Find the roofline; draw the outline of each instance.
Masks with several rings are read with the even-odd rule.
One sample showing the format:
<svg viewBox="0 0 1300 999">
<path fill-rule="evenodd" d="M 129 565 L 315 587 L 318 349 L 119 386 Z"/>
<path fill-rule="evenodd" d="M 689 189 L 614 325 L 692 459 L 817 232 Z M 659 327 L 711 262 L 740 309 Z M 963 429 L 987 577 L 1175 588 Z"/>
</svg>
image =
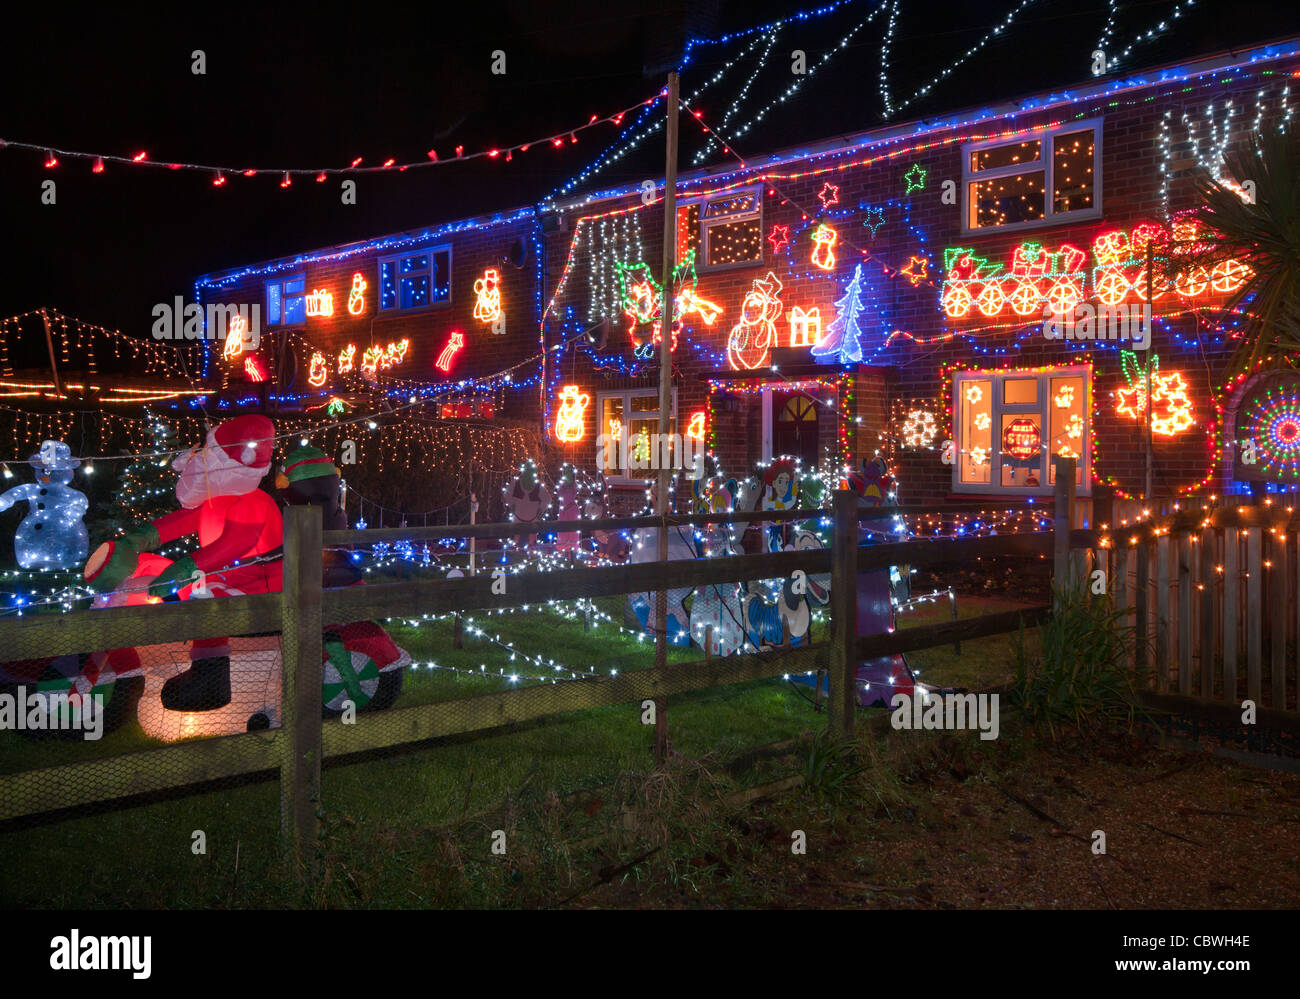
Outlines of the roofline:
<svg viewBox="0 0 1300 999">
<path fill-rule="evenodd" d="M 743 166 L 716 165 L 687 171 L 678 175 L 678 185 L 697 183 L 715 177 L 760 171 L 784 163 L 811 159 L 857 147 L 869 146 L 979 122 L 1051 109 L 1099 96 L 1148 88 L 1300 54 L 1300 36 L 1288 36 L 1281 39 L 1223 51 L 1188 62 L 1171 62 L 1120 78 L 1102 78 L 1075 89 L 1042 92 L 982 108 L 974 105 L 933 118 L 919 119 L 794 146 L 763 156 L 761 164 L 752 159 Z M 383 242 L 419 242 L 466 230 L 509 224 L 544 212 L 564 214 L 608 201 L 622 199 L 640 188 L 611 188 L 562 203 L 544 203 L 377 236 L 345 244 L 336 244 L 199 275 L 195 280 L 195 289 L 236 281 L 239 276 L 279 268 L 288 269 L 322 259 L 337 259 L 370 251 Z"/>
<path fill-rule="evenodd" d="M 1040 92 L 983 108 L 973 105 L 932 118 L 925 118 L 851 133 L 752 157 L 742 166 L 721 164 L 689 170 L 678 175 L 678 185 L 700 182 L 715 177 L 757 172 L 783 163 L 810 159 L 856 147 L 865 147 L 994 119 L 1047 110 L 1096 97 L 1180 82 L 1217 72 L 1300 55 L 1300 36 L 1287 36 L 1281 39 L 1224 51 L 1189 62 L 1172 62 L 1123 77 L 1103 77 L 1074 89 Z M 554 205 L 550 210 L 564 213 L 580 210 L 598 203 L 627 197 L 632 190 L 625 187 L 604 190 Z"/>
</svg>

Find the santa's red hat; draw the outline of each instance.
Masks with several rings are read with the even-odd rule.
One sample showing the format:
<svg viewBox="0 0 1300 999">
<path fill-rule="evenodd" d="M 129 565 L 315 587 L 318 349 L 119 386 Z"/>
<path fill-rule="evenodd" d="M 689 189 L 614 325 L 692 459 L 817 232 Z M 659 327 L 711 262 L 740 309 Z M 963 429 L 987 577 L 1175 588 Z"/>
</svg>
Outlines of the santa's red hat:
<svg viewBox="0 0 1300 999">
<path fill-rule="evenodd" d="M 222 448 L 230 458 L 251 469 L 270 470 L 274 441 L 274 425 L 269 418 L 256 414 L 247 414 L 228 421 L 215 428 L 210 435 L 210 440 Z"/>
</svg>

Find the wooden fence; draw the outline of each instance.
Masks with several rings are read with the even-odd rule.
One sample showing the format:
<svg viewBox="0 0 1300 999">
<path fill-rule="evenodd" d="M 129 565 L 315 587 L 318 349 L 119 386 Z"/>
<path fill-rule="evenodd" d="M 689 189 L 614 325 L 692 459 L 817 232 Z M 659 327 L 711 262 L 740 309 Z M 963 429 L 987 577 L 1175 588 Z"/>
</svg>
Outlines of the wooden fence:
<svg viewBox="0 0 1300 999">
<path fill-rule="evenodd" d="M 1135 630 L 1135 663 L 1152 668 L 1155 694 L 1238 705 L 1246 698 L 1275 712 L 1286 712 L 1295 704 L 1300 622 L 1300 562 L 1296 548 L 1300 519 L 1293 509 L 1273 505 L 1255 506 L 1224 505 L 1188 512 L 1112 532 L 1114 544 L 1090 553 L 1091 566 L 1106 572 L 1115 601 Z"/>
<path fill-rule="evenodd" d="M 0 619 L 0 649 L 12 660 L 220 636 L 279 632 L 282 637 L 282 727 L 184 743 L 0 776 L 0 822 L 49 813 L 74 814 L 85 806 L 250 775 L 279 775 L 284 843 L 298 870 L 306 870 L 316 835 L 321 760 L 453 735 L 478 732 L 581 710 L 666 696 L 817 668 L 830 672 L 829 727 L 843 738 L 853 735 L 857 660 L 1014 631 L 1046 618 L 1048 605 L 862 637 L 857 636 L 856 574 L 861 570 L 963 563 L 982 557 L 1017 556 L 1050 560 L 1059 576 L 1070 557 L 1099 546 L 1095 533 L 1070 530 L 1070 487 L 1058 490 L 1055 531 L 858 546 L 858 523 L 881 517 L 881 510 L 859 508 L 857 495 L 843 490 L 833 496 L 831 548 L 513 574 L 504 593 L 495 593 L 490 573 L 454 579 L 422 579 L 322 590 L 322 547 L 450 538 L 500 539 L 539 532 L 535 523 L 324 532 L 315 507 L 285 510 L 284 584 L 282 593 Z M 770 651 L 627 671 L 608 678 L 540 685 L 359 715 L 353 724 L 322 720 L 322 629 L 358 620 L 395 618 L 790 576 L 795 570 L 831 575 L 831 639 L 797 649 Z M 790 510 L 547 523 L 546 532 L 686 527 L 750 522 L 779 523 L 826 517 L 825 510 Z M 888 513 L 941 513 L 954 508 L 899 507 Z M 1073 469 L 1063 467 L 1057 481 L 1073 484 Z"/>
</svg>

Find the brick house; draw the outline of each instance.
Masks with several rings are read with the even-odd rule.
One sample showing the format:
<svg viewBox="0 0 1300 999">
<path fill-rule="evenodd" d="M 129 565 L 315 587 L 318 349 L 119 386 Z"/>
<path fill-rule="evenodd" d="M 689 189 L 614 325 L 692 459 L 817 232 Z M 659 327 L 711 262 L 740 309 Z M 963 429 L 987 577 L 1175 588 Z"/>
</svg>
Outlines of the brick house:
<svg viewBox="0 0 1300 999">
<path fill-rule="evenodd" d="M 878 452 L 888 456 L 908 503 L 1051 494 L 1050 453 L 1078 457 L 1080 491 L 1100 504 L 1145 492 L 1148 376 L 1152 402 L 1152 494 L 1245 491 L 1250 477 L 1294 483 L 1286 463 L 1300 457 L 1300 439 L 1273 448 L 1279 465 L 1263 476 L 1243 467 L 1221 441 L 1287 431 L 1285 399 L 1300 390 L 1280 382 L 1260 405 L 1258 384 L 1222 387 L 1232 325 L 1220 309 L 1243 276 L 1228 263 L 1207 274 L 1169 268 L 1196 234 L 1180 214 L 1193 206 L 1192 167 L 1218 168 L 1223 148 L 1253 130 L 1284 126 L 1291 118 L 1290 82 L 1300 71 L 1300 42 L 1288 41 L 853 135 L 678 176 L 676 229 L 680 272 L 673 372 L 675 432 L 703 434 L 726 472 L 739 475 L 780 454 L 836 472 Z M 663 256 L 662 184 L 651 192 L 636 184 L 542 211 L 526 209 L 333 248 L 198 278 L 199 301 L 262 303 L 264 327 L 297 342 L 297 399 L 370 386 L 404 393 L 431 382 L 447 399 L 441 415 L 535 420 L 556 457 L 596 470 L 596 435 L 625 426 L 635 436 L 658 421 L 654 326 Z M 605 468 L 623 511 L 640 507 L 645 484 L 627 469 Z M 208 367 L 239 396 L 252 374 L 217 348 Z M 357 275 L 365 282 L 364 303 L 355 314 L 346 305 Z M 339 372 L 349 344 L 356 347 L 352 371 Z M 320 316 L 323 298 L 332 294 L 333 316 Z M 493 377 L 491 390 L 463 382 Z"/>
</svg>

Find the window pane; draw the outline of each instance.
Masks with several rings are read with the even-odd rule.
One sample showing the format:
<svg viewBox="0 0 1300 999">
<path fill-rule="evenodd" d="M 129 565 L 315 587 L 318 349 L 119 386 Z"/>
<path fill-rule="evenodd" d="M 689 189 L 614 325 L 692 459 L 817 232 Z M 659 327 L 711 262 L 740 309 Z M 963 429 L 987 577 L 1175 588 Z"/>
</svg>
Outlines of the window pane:
<svg viewBox="0 0 1300 999">
<path fill-rule="evenodd" d="M 296 293 L 303 293 L 305 290 L 305 277 L 301 276 L 295 279 L 287 279 L 284 284 L 284 292 L 286 296 Z"/>
<path fill-rule="evenodd" d="M 653 413 L 657 415 L 658 411 L 658 398 L 657 394 L 639 394 L 631 397 L 630 401 L 631 405 L 631 412 L 636 413 Z"/>
<path fill-rule="evenodd" d="M 283 301 L 283 321 L 287 324 L 304 322 L 305 318 L 305 295 L 301 294 L 293 295 L 288 294 L 289 282 L 285 283 L 286 292 Z M 295 283 L 301 288 L 303 283 L 300 279 Z"/>
<path fill-rule="evenodd" d="M 970 157 L 970 168 L 972 172 L 1012 166 L 1017 164 L 1037 162 L 1041 156 L 1041 140 L 1031 140 L 1023 142 L 1001 145 L 971 152 Z"/>
<path fill-rule="evenodd" d="M 602 425 L 601 432 L 611 437 L 617 438 L 622 430 L 624 415 L 623 410 L 623 401 L 621 397 L 615 396 L 603 398 L 601 405 L 601 413 Z M 620 457 L 617 445 L 602 450 L 600 459 L 603 471 L 610 472 L 616 472 L 620 470 L 618 464 Z"/>
<path fill-rule="evenodd" d="M 1037 413 L 1027 414 L 1002 414 L 1000 422 L 1001 468 L 1000 485 L 1014 487 L 1035 487 L 1042 484 L 1041 473 L 1043 462 L 1041 415 Z"/>
<path fill-rule="evenodd" d="M 970 183 L 969 188 L 969 227 L 974 228 L 992 227 L 1039 220 L 1044 217 L 1044 172 L 1038 171 Z"/>
<path fill-rule="evenodd" d="M 438 302 L 450 300 L 451 285 L 450 262 L 450 251 L 444 250 L 433 253 L 433 265 L 434 269 L 432 290 L 433 300 Z"/>
<path fill-rule="evenodd" d="M 1081 375 L 1050 378 L 1049 426 L 1050 434 L 1047 447 L 1050 454 L 1077 459 L 1076 482 L 1082 486 L 1084 474 L 1082 458 L 1085 451 L 1085 436 L 1088 431 L 1084 380 Z M 1049 483 L 1055 484 L 1054 468 L 1049 468 Z"/>
<path fill-rule="evenodd" d="M 381 263 L 380 268 L 380 309 L 391 309 L 397 306 L 396 269 L 395 261 L 388 260 Z"/>
<path fill-rule="evenodd" d="M 277 282 L 266 284 L 266 289 L 268 324 L 278 324 L 281 320 L 281 285 Z"/>
<path fill-rule="evenodd" d="M 430 279 L 426 273 L 412 277 L 403 277 L 399 279 L 400 302 L 400 308 L 405 309 L 419 308 L 429 304 L 429 297 Z"/>
<path fill-rule="evenodd" d="M 709 202 L 705 214 L 705 218 L 713 218 L 745 212 L 753 211 L 756 206 L 756 199 L 753 193 L 716 199 Z"/>
<path fill-rule="evenodd" d="M 423 254 L 402 258 L 400 261 L 400 274 L 410 274 L 428 270 L 428 256 Z"/>
<path fill-rule="evenodd" d="M 960 462 L 960 481 L 964 483 L 989 483 L 992 458 L 992 381 L 984 379 L 957 380 L 959 422 Z"/>
<path fill-rule="evenodd" d="M 1053 140 L 1053 211 L 1064 212 L 1088 209 L 1093 206 L 1094 176 L 1093 170 L 1094 156 L 1094 132 L 1092 128 L 1080 131 L 1056 136 Z"/>
<path fill-rule="evenodd" d="M 700 229 L 699 223 L 700 217 L 700 204 L 694 204 L 678 208 L 677 213 L 677 254 L 678 262 L 682 261 L 690 250 L 696 251 L 698 260 Z"/>
<path fill-rule="evenodd" d="M 757 217 L 734 222 L 717 224 L 709 227 L 708 266 L 717 266 L 741 262 L 759 262 L 762 258 L 762 237 L 760 223 Z"/>
<path fill-rule="evenodd" d="M 1003 384 L 1004 405 L 1035 405 L 1038 401 L 1038 390 L 1039 382 L 1037 378 L 1019 378 L 1005 380 Z"/>
</svg>

